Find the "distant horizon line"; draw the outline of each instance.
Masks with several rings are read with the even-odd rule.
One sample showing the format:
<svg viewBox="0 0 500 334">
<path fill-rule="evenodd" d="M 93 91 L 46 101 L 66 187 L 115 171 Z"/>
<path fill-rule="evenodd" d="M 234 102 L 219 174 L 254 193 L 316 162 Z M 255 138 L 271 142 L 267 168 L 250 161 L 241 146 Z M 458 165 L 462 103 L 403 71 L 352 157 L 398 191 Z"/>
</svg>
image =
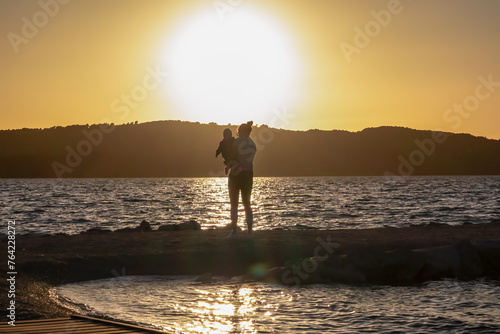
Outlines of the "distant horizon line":
<svg viewBox="0 0 500 334">
<path fill-rule="evenodd" d="M 32 130 L 49 130 L 57 128 L 92 126 L 97 126 L 101 124 L 114 124 L 115 126 L 134 125 L 163 122 L 175 122 L 188 123 L 202 125 L 231 126 L 235 127 L 240 124 L 227 123 L 225 124 L 220 124 L 216 122 L 210 122 L 206 123 L 198 121 L 193 121 L 174 119 L 165 119 L 163 120 L 156 120 L 140 122 L 138 121 L 134 121 L 117 124 L 113 122 L 109 123 L 107 122 L 79 124 L 59 125 L 54 125 L 50 127 L 30 127 L 16 128 L 0 129 L 0 131 L 9 131 Z M 490 138 L 483 135 L 479 135 L 465 132 L 458 132 L 446 131 L 439 129 L 435 130 L 427 129 L 419 129 L 401 125 L 382 125 L 366 127 L 360 130 L 332 129 L 321 129 L 317 128 L 301 129 L 293 129 L 273 127 L 267 124 L 258 124 L 254 123 L 253 126 L 258 128 L 265 126 L 274 129 L 289 131 L 303 132 L 312 131 L 339 131 L 355 133 L 364 131 L 368 129 L 387 128 L 398 128 L 419 131 L 423 131 L 440 132 L 449 134 L 464 135 L 470 135 L 474 137 L 485 138 L 489 140 L 500 140 L 500 138 Z"/>
</svg>

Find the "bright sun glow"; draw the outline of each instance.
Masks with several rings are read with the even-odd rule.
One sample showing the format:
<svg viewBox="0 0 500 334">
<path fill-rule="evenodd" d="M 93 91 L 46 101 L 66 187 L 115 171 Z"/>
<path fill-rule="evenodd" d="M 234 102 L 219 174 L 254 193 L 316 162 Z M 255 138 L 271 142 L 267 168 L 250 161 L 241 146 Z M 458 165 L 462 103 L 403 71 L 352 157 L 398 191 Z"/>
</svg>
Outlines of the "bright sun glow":
<svg viewBox="0 0 500 334">
<path fill-rule="evenodd" d="M 297 101 L 299 93 L 300 64 L 295 47 L 289 35 L 278 22 L 253 9 L 238 7 L 233 11 L 227 13 L 222 21 L 214 9 L 198 12 L 180 24 L 167 45 L 165 53 L 166 65 L 170 75 L 168 89 L 169 96 L 176 104 L 179 118 L 183 120 L 206 122 L 216 122 L 221 124 L 245 122 L 250 119 L 257 123 L 269 123 L 273 116 L 273 109 L 287 107 Z"/>
</svg>

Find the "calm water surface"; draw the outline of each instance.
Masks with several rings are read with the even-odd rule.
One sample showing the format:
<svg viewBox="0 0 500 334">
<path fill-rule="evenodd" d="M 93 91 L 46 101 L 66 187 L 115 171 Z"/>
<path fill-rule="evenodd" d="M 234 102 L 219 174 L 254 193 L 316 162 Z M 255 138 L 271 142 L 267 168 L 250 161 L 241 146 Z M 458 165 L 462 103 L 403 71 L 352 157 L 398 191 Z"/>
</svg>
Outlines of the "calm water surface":
<svg viewBox="0 0 500 334">
<path fill-rule="evenodd" d="M 414 177 L 394 179 L 382 177 L 335 177 L 255 178 L 252 201 L 255 214 L 255 229 L 295 228 L 299 225 L 326 229 L 337 228 L 369 228 L 385 226 L 401 227 L 413 224 L 417 225 L 432 222 L 451 224 L 474 223 L 483 223 L 500 217 L 500 176 L 469 176 L 451 177 L 441 176 L 437 177 Z M 168 223 L 177 223 L 192 219 L 201 223 L 203 229 L 226 225 L 229 221 L 229 205 L 226 178 L 159 178 L 149 179 L 0 179 L 0 214 L 8 219 L 16 219 L 18 233 L 79 233 L 94 227 L 113 230 L 126 227 L 135 227 L 144 219 L 150 221 L 153 227 Z"/>
<path fill-rule="evenodd" d="M 288 287 L 256 282 L 246 283 L 231 279 L 209 284 L 196 283 L 192 277 L 177 278 L 161 276 L 123 276 L 117 278 L 65 285 L 57 288 L 59 298 L 80 312 L 105 314 L 114 318 L 175 333 L 392 333 L 500 333 L 500 282 L 485 280 L 462 282 L 451 280 L 438 281 L 410 287 L 326 285 L 322 284 L 299 287 Z"/>
</svg>

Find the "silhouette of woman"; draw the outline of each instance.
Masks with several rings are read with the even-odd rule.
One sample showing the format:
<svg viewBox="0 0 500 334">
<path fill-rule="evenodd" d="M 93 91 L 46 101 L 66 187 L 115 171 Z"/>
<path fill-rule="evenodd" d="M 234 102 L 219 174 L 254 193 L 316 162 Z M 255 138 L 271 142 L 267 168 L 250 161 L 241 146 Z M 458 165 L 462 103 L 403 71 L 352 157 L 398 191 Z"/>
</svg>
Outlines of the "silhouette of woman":
<svg viewBox="0 0 500 334">
<path fill-rule="evenodd" d="M 230 169 L 228 180 L 229 195 L 231 207 L 231 220 L 232 230 L 229 238 L 237 238 L 237 232 L 238 208 L 240 190 L 245 213 L 245 216 L 248 229 L 248 237 L 253 237 L 252 226 L 253 228 L 253 214 L 251 206 L 251 194 L 253 183 L 253 160 L 256 153 L 256 146 L 254 142 L 250 137 L 252 129 L 253 122 L 249 121 L 240 125 L 237 130 L 238 137 L 234 141 L 230 160 L 228 166 Z"/>
</svg>

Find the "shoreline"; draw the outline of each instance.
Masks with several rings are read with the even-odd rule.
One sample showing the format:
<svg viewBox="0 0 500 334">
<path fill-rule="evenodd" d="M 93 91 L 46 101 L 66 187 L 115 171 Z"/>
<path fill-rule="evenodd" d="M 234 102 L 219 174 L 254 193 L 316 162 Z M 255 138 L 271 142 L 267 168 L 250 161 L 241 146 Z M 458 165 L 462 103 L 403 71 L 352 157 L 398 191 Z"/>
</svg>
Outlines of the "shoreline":
<svg viewBox="0 0 500 334">
<path fill-rule="evenodd" d="M 73 235 L 17 235 L 16 265 L 18 274 L 16 285 L 16 320 L 24 320 L 65 316 L 73 312 L 58 304 L 50 295 L 51 289 L 61 284 L 126 275 L 200 275 L 209 272 L 215 276 L 230 276 L 251 275 L 253 266 L 258 265 L 267 269 L 266 277 L 253 277 L 287 284 L 283 272 L 297 264 L 302 264 L 315 259 L 322 261 L 319 269 L 312 270 L 301 283 L 334 282 L 344 282 L 356 284 L 415 284 L 421 281 L 455 276 L 460 279 L 470 279 L 487 276 L 499 277 L 500 269 L 494 265 L 500 262 L 500 220 L 489 223 L 452 226 L 435 224 L 397 228 L 383 228 L 346 230 L 276 230 L 254 231 L 254 240 L 247 240 L 245 233 L 240 233 L 239 240 L 226 240 L 227 230 L 130 231 L 126 232 L 88 233 Z M 427 263 L 441 254 L 444 249 L 446 256 L 454 252 L 460 256 L 456 271 L 427 272 L 424 263 L 413 261 L 427 256 Z M 394 268 L 398 268 L 398 275 L 416 270 L 418 265 L 419 273 L 406 280 L 390 282 L 395 276 Z M 478 253 L 482 271 L 476 272 Z M 403 267 L 393 267 L 396 260 L 404 263 Z M 2 290 L 7 291 L 7 283 L 1 282 Z M 2 297 L 2 305 L 8 298 L 5 292 Z M 7 248 L 6 240 L 2 239 L 1 246 Z M 489 254 L 482 251 L 487 245 Z M 319 259 L 327 254 L 327 260 Z M 359 273 L 365 276 L 359 281 Z M 298 272 L 295 277 L 303 278 Z M 337 261 L 344 261 L 340 267 Z M 392 263 L 387 267 L 387 259 Z"/>
</svg>

